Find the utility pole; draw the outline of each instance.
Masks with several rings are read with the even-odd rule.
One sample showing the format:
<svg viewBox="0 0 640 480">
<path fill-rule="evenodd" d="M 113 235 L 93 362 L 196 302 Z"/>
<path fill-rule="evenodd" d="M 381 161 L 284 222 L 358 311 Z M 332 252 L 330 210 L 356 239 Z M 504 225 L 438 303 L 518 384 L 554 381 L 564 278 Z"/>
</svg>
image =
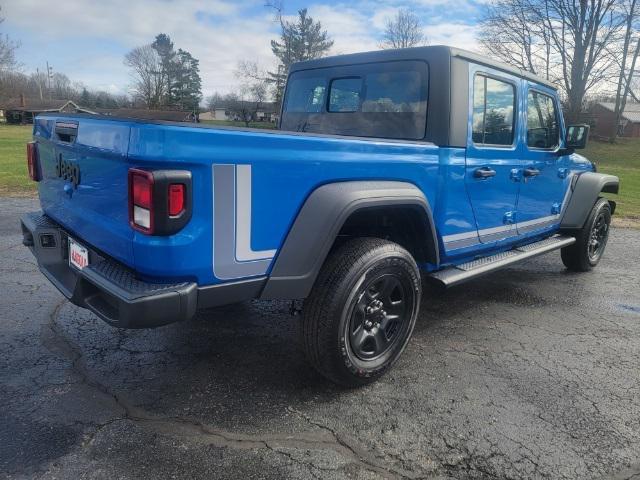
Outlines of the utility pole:
<svg viewBox="0 0 640 480">
<path fill-rule="evenodd" d="M 52 96 L 51 93 L 51 80 L 53 76 L 53 67 L 48 64 L 48 60 L 46 63 L 47 67 L 48 86 L 49 94 L 49 98 L 50 100 Z"/>
<path fill-rule="evenodd" d="M 39 89 L 39 95 L 41 102 L 43 99 L 43 94 L 42 89 L 41 78 L 39 74 L 40 73 L 38 67 L 37 70 L 37 76 L 36 76 Z"/>
</svg>

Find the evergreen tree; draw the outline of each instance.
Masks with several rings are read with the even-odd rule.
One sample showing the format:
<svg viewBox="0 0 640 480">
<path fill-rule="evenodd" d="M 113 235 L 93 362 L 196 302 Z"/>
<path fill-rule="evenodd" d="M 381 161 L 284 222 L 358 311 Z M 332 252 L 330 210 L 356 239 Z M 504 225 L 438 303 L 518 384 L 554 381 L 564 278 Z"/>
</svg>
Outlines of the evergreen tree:
<svg viewBox="0 0 640 480">
<path fill-rule="evenodd" d="M 80 102 L 81 106 L 87 107 L 91 107 L 92 105 L 91 96 L 86 88 L 83 88 L 80 98 Z"/>
<path fill-rule="evenodd" d="M 331 48 L 334 42 L 329 37 L 327 31 L 322 29 L 322 25 L 307 14 L 307 8 L 298 11 L 298 19 L 294 22 L 284 21 L 280 11 L 277 12 L 281 27 L 280 40 L 271 40 L 271 47 L 272 51 L 279 61 L 278 71 L 269 73 L 270 82 L 274 84 L 276 101 L 280 103 L 288 71 L 292 63 L 307 60 L 319 58 L 325 55 Z"/>
<path fill-rule="evenodd" d="M 173 63 L 173 82 L 171 88 L 171 103 L 183 110 L 197 111 L 201 98 L 201 79 L 199 73 L 199 61 L 192 56 L 189 52 L 179 49 L 175 56 Z"/>
<path fill-rule="evenodd" d="M 201 90 L 201 78 L 199 72 L 199 61 L 188 52 L 182 49 L 174 50 L 174 45 L 169 36 L 164 33 L 157 35 L 151 46 L 157 53 L 160 60 L 160 69 L 157 73 L 163 86 L 164 95 L 161 101 L 161 106 L 166 106 L 176 107 L 180 109 L 193 111 L 197 110 L 202 97 Z"/>
<path fill-rule="evenodd" d="M 172 86 L 174 82 L 174 64 L 175 56 L 174 45 L 169 36 L 163 33 L 157 35 L 151 46 L 157 53 L 160 59 L 160 71 L 158 74 L 165 93 L 164 97 L 161 101 L 162 106 L 170 104 L 173 97 Z"/>
</svg>

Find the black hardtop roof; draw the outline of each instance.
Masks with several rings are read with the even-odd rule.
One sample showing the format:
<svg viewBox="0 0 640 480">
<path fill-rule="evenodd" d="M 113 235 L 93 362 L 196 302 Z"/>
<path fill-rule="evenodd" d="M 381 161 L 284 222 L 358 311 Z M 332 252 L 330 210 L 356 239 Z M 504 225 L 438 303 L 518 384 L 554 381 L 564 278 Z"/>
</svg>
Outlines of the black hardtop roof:
<svg viewBox="0 0 640 480">
<path fill-rule="evenodd" d="M 294 63 L 291 67 L 290 72 L 320 68 L 386 61 L 401 60 L 424 60 L 436 63 L 443 62 L 449 63 L 450 57 L 456 57 L 474 63 L 480 64 L 518 76 L 553 89 L 557 89 L 556 85 L 541 77 L 519 68 L 495 61 L 482 55 L 453 47 L 442 45 L 437 46 L 415 47 L 411 48 L 383 50 L 341 55 Z"/>
</svg>

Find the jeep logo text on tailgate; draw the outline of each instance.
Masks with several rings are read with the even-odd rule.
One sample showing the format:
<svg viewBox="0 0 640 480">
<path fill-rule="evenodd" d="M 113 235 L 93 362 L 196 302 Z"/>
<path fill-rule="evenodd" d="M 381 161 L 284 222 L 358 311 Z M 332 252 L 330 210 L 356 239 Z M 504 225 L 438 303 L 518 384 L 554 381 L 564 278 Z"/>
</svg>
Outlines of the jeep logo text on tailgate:
<svg viewBox="0 0 640 480">
<path fill-rule="evenodd" d="M 61 178 L 70 181 L 76 189 L 80 182 L 80 169 L 78 165 L 72 162 L 63 160 L 60 153 L 56 166 L 56 175 Z"/>
</svg>

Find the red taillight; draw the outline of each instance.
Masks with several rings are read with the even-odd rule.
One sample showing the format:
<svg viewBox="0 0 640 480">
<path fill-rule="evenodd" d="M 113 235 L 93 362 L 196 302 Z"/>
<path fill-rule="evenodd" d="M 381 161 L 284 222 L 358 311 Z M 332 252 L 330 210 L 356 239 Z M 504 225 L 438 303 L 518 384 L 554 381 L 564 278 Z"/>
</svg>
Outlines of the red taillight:
<svg viewBox="0 0 640 480">
<path fill-rule="evenodd" d="M 153 179 L 144 175 L 136 174 L 132 174 L 132 193 L 134 205 L 149 209 L 152 203 L 152 195 Z"/>
<path fill-rule="evenodd" d="M 132 228 L 147 235 L 162 236 L 172 235 L 180 230 L 190 221 L 192 213 L 191 188 L 192 183 L 191 172 L 182 170 L 146 170 L 135 168 L 131 168 L 128 173 L 129 203 L 129 221 Z"/>
<path fill-rule="evenodd" d="M 27 143 L 27 158 L 28 170 L 31 180 L 36 181 L 40 181 L 40 171 L 39 167 L 38 156 L 37 143 L 33 141 Z"/>
<path fill-rule="evenodd" d="M 129 217 L 131 226 L 135 229 L 147 234 L 152 234 L 154 229 L 153 193 L 154 183 L 154 178 L 152 173 L 144 170 L 134 169 L 129 169 Z"/>
<path fill-rule="evenodd" d="M 170 184 L 168 188 L 168 211 L 170 216 L 177 216 L 183 212 L 185 207 L 185 184 Z"/>
</svg>

